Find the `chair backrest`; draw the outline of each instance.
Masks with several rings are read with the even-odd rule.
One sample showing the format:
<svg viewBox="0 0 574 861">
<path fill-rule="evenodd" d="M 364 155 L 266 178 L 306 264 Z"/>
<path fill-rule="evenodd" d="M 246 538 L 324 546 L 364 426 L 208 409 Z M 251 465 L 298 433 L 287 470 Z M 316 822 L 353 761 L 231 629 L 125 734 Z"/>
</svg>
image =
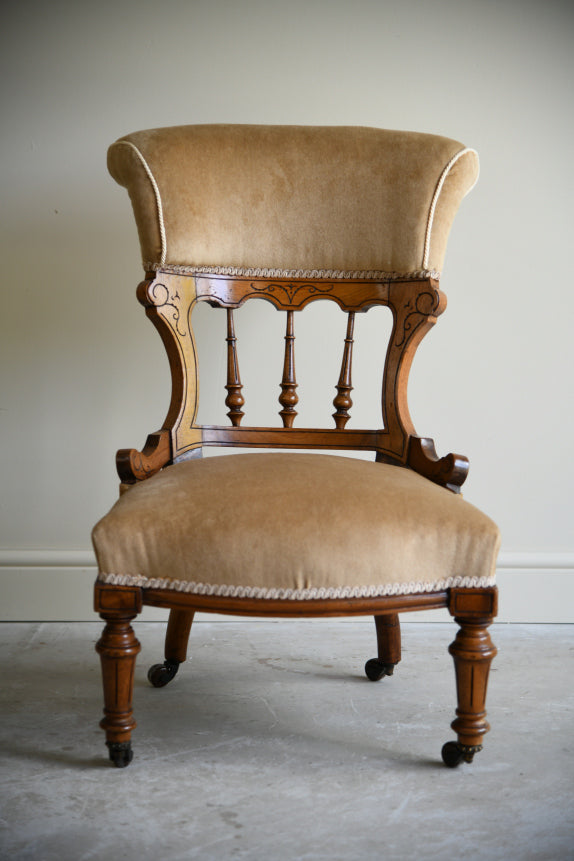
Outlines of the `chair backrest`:
<svg viewBox="0 0 574 861">
<path fill-rule="evenodd" d="M 463 197 L 475 183 L 479 167 L 476 153 L 453 140 L 439 136 L 365 128 L 333 127 L 204 125 L 142 131 L 124 137 L 110 147 L 107 164 L 114 179 L 127 188 L 133 205 L 147 278 L 137 292 L 166 345 L 172 372 L 172 402 L 162 430 L 150 436 L 143 452 L 128 449 L 118 453 L 118 466 L 123 482 L 131 483 L 207 445 L 372 450 L 379 458 L 405 464 L 454 489 L 466 475 L 463 462 L 452 455 L 439 461 L 429 440 L 416 438 L 406 400 L 407 377 L 416 347 L 446 305 L 438 281 L 452 220 Z M 294 313 L 318 298 L 334 300 L 348 315 L 336 397 L 333 430 L 296 429 L 296 395 Z M 279 400 L 282 428 L 241 427 L 244 405 L 232 311 L 250 298 L 264 298 L 286 313 L 285 355 Z M 355 313 L 377 305 L 390 306 L 394 320 L 383 376 L 382 430 L 347 429 L 350 405 L 352 349 Z M 191 313 L 198 300 L 227 309 L 228 380 L 226 401 L 231 426 L 197 426 L 197 367 Z"/>
<path fill-rule="evenodd" d="M 404 273 L 441 271 L 449 229 L 461 200 L 477 179 L 477 153 L 448 138 L 425 134 L 350 127 L 199 125 L 144 131 L 125 136 L 109 148 L 108 165 L 113 178 L 128 189 L 135 212 L 145 269 L 170 266 L 271 270 L 273 274 L 320 270 L 341 272 L 374 271 Z"/>
</svg>

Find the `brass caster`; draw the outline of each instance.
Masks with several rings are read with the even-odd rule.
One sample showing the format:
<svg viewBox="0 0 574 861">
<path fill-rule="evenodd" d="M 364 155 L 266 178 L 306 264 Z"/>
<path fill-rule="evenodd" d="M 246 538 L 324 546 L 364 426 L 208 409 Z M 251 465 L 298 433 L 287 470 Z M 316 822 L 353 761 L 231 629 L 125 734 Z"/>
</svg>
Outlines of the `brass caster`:
<svg viewBox="0 0 574 861">
<path fill-rule="evenodd" d="M 444 764 L 450 768 L 456 768 L 463 760 L 468 763 L 472 762 L 475 754 L 482 749 L 482 745 L 474 746 L 468 746 L 452 741 L 444 744 L 441 753 Z"/>
<path fill-rule="evenodd" d="M 175 676 L 178 670 L 180 661 L 165 660 L 163 664 L 156 664 L 151 667 L 148 672 L 148 681 L 155 687 L 162 687 L 168 684 Z"/>
<path fill-rule="evenodd" d="M 378 659 L 369 659 L 365 665 L 365 672 L 369 680 L 373 681 L 377 681 L 386 676 L 393 675 L 395 664 L 384 663 Z"/>
<path fill-rule="evenodd" d="M 131 742 L 124 742 L 120 743 L 116 742 L 106 742 L 109 752 L 109 757 L 113 764 L 118 768 L 123 768 L 128 766 L 131 762 L 133 758 L 133 752 L 131 748 Z"/>
</svg>

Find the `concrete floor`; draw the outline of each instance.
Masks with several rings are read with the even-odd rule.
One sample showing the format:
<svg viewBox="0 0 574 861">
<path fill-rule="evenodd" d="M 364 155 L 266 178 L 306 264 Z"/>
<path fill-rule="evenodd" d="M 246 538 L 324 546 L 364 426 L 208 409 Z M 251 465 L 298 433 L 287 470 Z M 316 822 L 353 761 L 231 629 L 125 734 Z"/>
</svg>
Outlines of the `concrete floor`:
<svg viewBox="0 0 574 861">
<path fill-rule="evenodd" d="M 192 657 L 169 687 L 153 690 L 146 681 L 146 668 L 162 656 L 163 624 L 143 623 L 136 627 L 143 649 L 138 662 L 135 697 L 134 761 L 128 769 L 117 770 L 107 762 L 103 736 L 97 725 L 101 712 L 99 665 L 93 649 L 101 624 L 6 624 L 0 627 L 0 647 L 4 676 L 1 694 L 0 858 L 42 861 L 231 859 L 357 861 L 361 859 L 561 859 L 574 859 L 574 695 L 573 690 L 574 626 L 493 626 L 492 637 L 501 652 L 492 668 L 488 707 L 492 730 L 474 764 L 447 770 L 440 762 L 441 743 L 453 737 L 449 725 L 454 715 L 454 676 L 446 647 L 453 638 L 455 625 L 403 623 L 403 660 L 394 677 L 372 684 L 362 674 L 363 661 L 376 654 L 374 626 L 369 620 L 288 620 L 273 622 L 199 622 L 192 631 Z"/>
</svg>

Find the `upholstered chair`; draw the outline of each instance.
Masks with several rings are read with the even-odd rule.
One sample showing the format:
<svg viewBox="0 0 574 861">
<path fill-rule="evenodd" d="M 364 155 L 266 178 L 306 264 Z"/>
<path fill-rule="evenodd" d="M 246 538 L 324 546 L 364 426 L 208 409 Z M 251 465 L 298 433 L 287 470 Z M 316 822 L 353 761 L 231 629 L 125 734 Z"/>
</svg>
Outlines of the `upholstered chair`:
<svg viewBox="0 0 574 861">
<path fill-rule="evenodd" d="M 118 451 L 121 496 L 92 532 L 99 567 L 94 605 L 107 624 L 97 647 L 102 662 L 105 704 L 103 721 L 111 761 L 121 767 L 131 762 L 132 694 L 138 644 L 131 623 L 145 605 L 170 608 L 164 661 L 149 669 L 150 684 L 160 687 L 171 681 L 184 660 L 195 611 L 263 617 L 375 616 L 378 653 L 364 668 L 372 681 L 391 675 L 400 658 L 399 613 L 446 607 L 459 626 L 450 650 L 454 659 L 458 705 L 452 726 L 457 738 L 444 744 L 442 758 L 449 767 L 474 758 L 488 729 L 485 707 L 488 672 L 495 651 L 487 629 L 496 613 L 495 564 L 500 538 L 496 524 L 458 493 L 468 470 L 467 458 L 454 454 L 438 457 L 432 439 L 417 435 L 407 406 L 407 377 L 417 346 L 447 305 L 438 284 L 449 231 L 460 202 L 478 178 L 477 153 L 446 137 L 369 128 L 225 125 L 198 125 L 142 131 L 124 136 L 110 147 L 108 165 L 113 178 L 129 192 L 137 225 L 145 275 L 136 293 L 166 347 L 172 377 L 171 402 L 163 426 L 149 435 L 143 448 Z M 297 424 L 296 322 L 308 304 L 322 299 L 341 309 L 341 365 L 334 386 L 334 413 L 321 428 L 302 428 Z M 285 316 L 284 362 L 277 370 L 278 418 L 273 427 L 251 426 L 239 370 L 240 347 L 234 326 L 242 304 L 263 298 Z M 388 306 L 394 319 L 382 373 L 381 426 L 355 429 L 352 416 L 352 360 L 355 316 L 377 306 Z M 192 311 L 202 301 L 222 310 L 221 340 L 226 343 L 228 425 L 198 424 L 198 364 Z M 245 450 L 232 456 L 202 457 L 202 451 L 215 446 Z"/>
</svg>

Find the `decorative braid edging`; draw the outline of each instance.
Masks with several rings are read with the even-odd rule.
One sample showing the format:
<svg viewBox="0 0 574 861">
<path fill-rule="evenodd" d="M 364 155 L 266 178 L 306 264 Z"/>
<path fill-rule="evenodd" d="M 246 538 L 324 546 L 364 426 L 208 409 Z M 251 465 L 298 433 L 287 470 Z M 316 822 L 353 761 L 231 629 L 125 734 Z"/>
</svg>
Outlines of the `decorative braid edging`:
<svg viewBox="0 0 574 861">
<path fill-rule="evenodd" d="M 145 271 L 162 271 L 176 274 L 189 275 L 220 275 L 234 277 L 258 277 L 267 278 L 318 279 L 345 280 L 356 279 L 360 280 L 391 281 L 417 280 L 430 279 L 439 280 L 441 274 L 437 271 L 424 269 L 403 273 L 378 270 L 330 270 L 316 269 L 310 270 L 300 269 L 249 268 L 225 266 L 192 266 L 160 263 L 144 262 L 143 267 Z"/>
<path fill-rule="evenodd" d="M 220 585 L 159 578 L 150 578 L 140 575 L 124 575 L 108 573 L 99 573 L 98 581 L 111 585 L 170 590 L 193 594 L 220 597 L 273 600 L 291 600 L 296 601 L 359 598 L 370 598 L 442 591 L 451 588 L 481 588 L 493 586 L 495 582 L 494 575 L 486 577 L 452 577 L 432 582 L 415 582 L 386 584 L 366 586 L 299 589 L 278 589 L 249 586 Z"/>
</svg>

